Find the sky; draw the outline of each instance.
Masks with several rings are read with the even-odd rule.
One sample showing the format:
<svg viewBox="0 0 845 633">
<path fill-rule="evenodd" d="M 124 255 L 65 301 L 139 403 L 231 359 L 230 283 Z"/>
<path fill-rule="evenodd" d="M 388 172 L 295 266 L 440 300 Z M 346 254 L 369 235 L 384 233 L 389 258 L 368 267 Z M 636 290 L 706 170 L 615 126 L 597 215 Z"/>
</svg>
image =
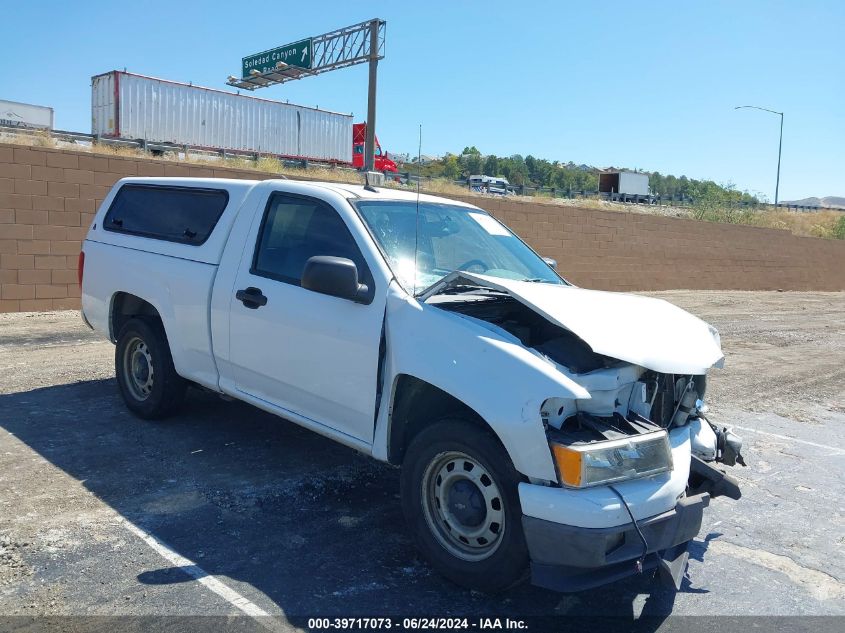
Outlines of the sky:
<svg viewBox="0 0 845 633">
<path fill-rule="evenodd" d="M 735 105 L 755 105 L 784 112 L 780 200 L 845 194 L 845 1 L 764 1 L 525 1 L 327 2 L 203 2 L 146 0 L 142 2 L 61 2 L 0 0 L 0 98 L 52 106 L 58 129 L 90 132 L 90 76 L 115 69 L 224 89 L 227 75 L 240 73 L 241 57 L 376 17 L 387 20 L 386 57 L 379 63 L 377 129 L 384 150 L 416 154 L 420 124 L 423 154 L 457 153 L 473 144 L 484 154 L 519 154 L 600 167 L 621 166 L 734 184 L 740 189 L 774 199 L 780 117 L 756 110 L 734 110 Z M 355 114 L 356 120 L 365 120 L 368 70 L 364 64 L 257 91 L 257 96 Z"/>
</svg>

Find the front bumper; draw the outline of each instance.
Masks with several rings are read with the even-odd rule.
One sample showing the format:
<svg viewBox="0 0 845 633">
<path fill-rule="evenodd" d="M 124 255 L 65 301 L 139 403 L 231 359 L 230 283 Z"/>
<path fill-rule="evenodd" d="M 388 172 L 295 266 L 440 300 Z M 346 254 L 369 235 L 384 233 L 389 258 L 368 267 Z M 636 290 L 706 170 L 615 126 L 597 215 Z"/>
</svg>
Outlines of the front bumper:
<svg viewBox="0 0 845 633">
<path fill-rule="evenodd" d="M 532 583 L 552 590 L 569 592 L 592 588 L 638 573 L 635 561 L 643 555 L 642 541 L 632 523 L 606 528 L 586 528 L 566 525 L 524 515 L 522 521 L 531 560 Z M 637 522 L 649 547 L 641 569 L 657 568 L 662 559 L 677 560 L 687 543 L 695 537 L 700 530 L 704 508 L 709 505 L 710 494 L 705 493 L 680 499 L 673 509 Z"/>
</svg>

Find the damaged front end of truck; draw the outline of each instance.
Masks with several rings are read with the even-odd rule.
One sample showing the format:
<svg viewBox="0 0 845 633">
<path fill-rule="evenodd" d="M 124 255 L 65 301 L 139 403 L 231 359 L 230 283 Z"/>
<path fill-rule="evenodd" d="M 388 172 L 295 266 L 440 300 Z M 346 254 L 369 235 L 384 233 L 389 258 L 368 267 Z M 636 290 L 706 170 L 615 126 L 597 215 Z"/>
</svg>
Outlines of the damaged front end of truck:
<svg viewBox="0 0 845 633">
<path fill-rule="evenodd" d="M 545 360 L 563 377 L 584 389 L 588 397 L 551 396 L 542 403 L 539 413 L 558 480 L 554 482 L 527 481 L 519 485 L 524 532 L 531 559 L 533 583 L 559 591 L 578 591 L 656 568 L 662 579 L 679 590 L 687 564 L 689 543 L 700 531 L 703 511 L 713 497 L 741 498 L 738 482 L 715 466 L 742 464 L 741 439 L 726 427 L 710 422 L 705 401 L 708 370 L 724 363 L 718 332 L 711 326 L 668 302 L 635 295 L 586 290 L 570 286 L 510 280 L 458 271 L 447 276 L 419 297 L 429 305 L 459 315 Z"/>
</svg>

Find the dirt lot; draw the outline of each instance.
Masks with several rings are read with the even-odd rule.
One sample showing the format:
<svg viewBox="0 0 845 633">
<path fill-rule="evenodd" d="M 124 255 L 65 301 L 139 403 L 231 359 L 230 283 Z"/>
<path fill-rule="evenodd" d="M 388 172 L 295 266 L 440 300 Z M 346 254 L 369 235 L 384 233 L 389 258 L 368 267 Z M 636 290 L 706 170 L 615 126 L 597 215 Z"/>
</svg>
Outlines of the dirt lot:
<svg viewBox="0 0 845 633">
<path fill-rule="evenodd" d="M 589 613 L 649 615 L 845 615 L 845 521 L 843 517 L 845 438 L 845 293 L 683 292 L 658 293 L 719 327 L 727 359 L 725 369 L 712 374 L 709 397 L 715 420 L 736 425 L 745 439 L 748 468 L 736 470 L 745 491 L 742 501 L 714 500 L 692 549 L 688 577 L 678 595 L 661 588 L 649 578 L 639 577 L 598 590 L 565 596 L 523 585 L 504 596 L 490 597 L 459 589 L 432 573 L 418 556 L 407 535 L 398 504 L 398 472 L 293 425 L 243 405 L 193 390 L 182 415 L 163 423 L 142 422 L 127 414 L 113 380 L 113 347 L 90 332 L 74 312 L 0 315 L 0 615 L 72 614 L 81 615 L 233 615 L 253 611 L 283 616 L 416 614 L 573 615 Z"/>
</svg>

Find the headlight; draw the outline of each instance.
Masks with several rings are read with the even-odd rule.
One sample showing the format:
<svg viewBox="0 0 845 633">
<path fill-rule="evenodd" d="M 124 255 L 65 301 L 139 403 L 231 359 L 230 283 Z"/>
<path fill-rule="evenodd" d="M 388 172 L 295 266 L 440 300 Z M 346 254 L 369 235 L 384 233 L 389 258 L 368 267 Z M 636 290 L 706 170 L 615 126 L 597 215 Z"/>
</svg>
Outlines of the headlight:
<svg viewBox="0 0 845 633">
<path fill-rule="evenodd" d="M 588 487 L 648 476 L 672 470 L 673 466 L 671 452 L 666 431 L 662 430 L 656 432 L 613 440 L 585 444 L 565 445 L 555 442 L 550 443 L 561 484 L 570 487 Z"/>
</svg>

